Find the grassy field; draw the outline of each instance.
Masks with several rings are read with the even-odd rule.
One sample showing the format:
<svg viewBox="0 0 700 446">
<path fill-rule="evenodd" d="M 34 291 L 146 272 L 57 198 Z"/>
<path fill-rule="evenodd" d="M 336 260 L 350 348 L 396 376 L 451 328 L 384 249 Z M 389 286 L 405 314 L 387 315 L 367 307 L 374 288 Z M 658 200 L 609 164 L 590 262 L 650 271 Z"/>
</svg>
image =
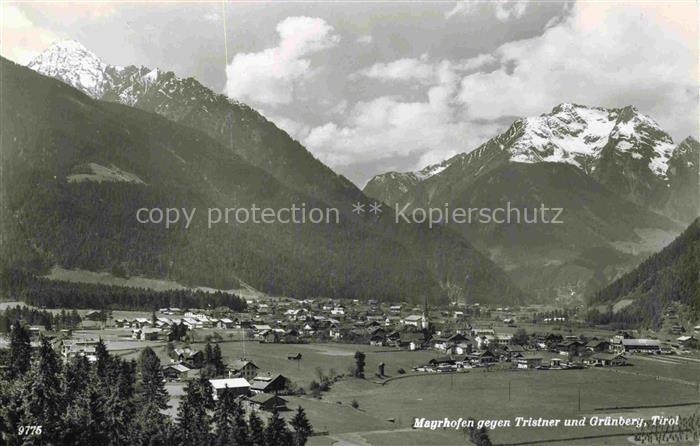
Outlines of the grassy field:
<svg viewBox="0 0 700 446">
<path fill-rule="evenodd" d="M 353 354 L 357 349 L 367 353 L 367 379 L 345 378 L 338 382 L 319 400 L 308 397 L 288 397 L 290 410 L 303 405 L 316 431 L 328 431 L 328 435 L 311 438 L 310 446 L 339 445 L 362 445 L 393 446 L 465 444 L 463 432 L 451 429 L 423 430 L 411 428 L 415 417 L 436 418 L 513 419 L 518 416 L 552 418 L 578 418 L 582 416 L 640 416 L 688 414 L 698 411 L 699 405 L 672 407 L 643 408 L 650 405 L 667 406 L 682 403 L 698 402 L 698 387 L 660 380 L 655 377 L 685 379 L 700 376 L 700 362 L 680 361 L 672 366 L 655 360 L 632 357 L 633 366 L 618 369 L 626 373 L 617 373 L 608 369 L 553 371 L 487 371 L 483 369 L 472 369 L 467 373 L 454 374 L 408 375 L 382 385 L 372 376 L 379 362 L 385 362 L 388 375 L 398 376 L 395 371 L 400 367 L 407 369 L 436 356 L 436 352 L 383 351 L 383 348 L 333 343 L 297 345 L 264 344 L 249 342 L 226 342 L 221 344 L 227 362 L 244 354 L 261 368 L 261 372 L 280 372 L 306 388 L 310 379 L 316 379 L 316 369 L 320 367 L 327 373 L 331 368 L 342 374 L 354 363 Z M 635 428 L 593 427 L 562 427 L 555 428 L 504 428 L 492 430 L 490 435 L 495 444 L 566 439 L 555 444 L 588 444 L 615 445 L 630 444 L 627 436 L 577 440 L 577 437 L 616 433 L 634 434 Z M 179 383 L 169 386 L 174 406 L 182 390 Z M 287 353 L 301 352 L 304 358 L 299 362 L 286 360 Z M 351 406 L 353 399 L 359 403 L 358 410 Z M 290 419 L 294 413 L 290 411 L 283 416 Z M 155 349 L 161 355 L 164 349 Z M 632 407 L 623 410 L 614 407 Z"/>
<path fill-rule="evenodd" d="M 357 436 L 374 445 L 447 444 L 464 444 L 463 433 L 450 429 L 427 431 L 409 429 L 415 417 L 424 417 L 430 419 L 469 417 L 480 419 L 513 419 L 518 416 L 552 418 L 575 418 L 585 415 L 605 416 L 606 412 L 595 409 L 617 406 L 633 406 L 674 404 L 699 400 L 694 388 L 678 384 L 590 369 L 578 371 L 486 372 L 474 370 L 467 374 L 418 376 L 396 380 L 382 386 L 354 379 L 338 383 L 322 398 L 341 407 L 348 407 L 350 400 L 357 400 L 364 415 L 380 421 L 385 427 L 378 429 L 375 423 L 361 429 L 345 425 L 341 417 L 334 426 L 311 405 L 308 409 L 313 425 L 322 422 L 332 436 L 359 444 Z M 512 428 L 492 430 L 491 437 L 495 443 L 506 443 L 627 432 L 634 433 L 633 429 L 592 427 L 560 428 Z M 697 410 L 696 406 L 689 408 L 660 408 L 653 413 L 671 415 L 680 411 Z M 627 444 L 624 438 L 610 439 L 611 444 Z M 634 416 L 633 410 L 625 412 L 625 416 Z M 582 396 L 579 410 L 579 388 Z M 393 422 L 383 421 L 393 417 Z"/>
<path fill-rule="evenodd" d="M 698 410 L 699 405 L 670 407 L 675 404 L 700 402 L 699 387 L 667 380 L 667 378 L 696 382 L 700 376 L 700 362 L 694 358 L 630 356 L 633 367 L 558 371 L 519 371 L 472 369 L 468 373 L 415 375 L 410 372 L 412 366 L 424 363 L 439 354 L 430 350 L 414 352 L 353 344 L 262 344 L 254 341 L 220 343 L 226 363 L 243 356 L 260 366 L 260 373 L 281 373 L 307 389 L 310 381 L 317 378 L 317 370 L 347 375 L 354 364 L 354 352 L 360 350 L 366 353 L 366 380 L 344 377 L 318 400 L 310 397 L 288 397 L 290 410 L 302 405 L 316 430 L 329 433 L 312 439 L 310 445 L 362 445 L 393 446 L 465 444 L 463 432 L 452 429 L 422 430 L 411 428 L 415 417 L 440 418 L 510 419 L 517 417 L 570 418 L 611 415 L 638 416 L 688 414 Z M 497 444 L 566 439 L 555 444 L 588 444 L 615 445 L 630 444 L 627 436 L 577 440 L 576 437 L 616 433 L 634 434 L 635 428 L 563 427 L 555 428 L 504 428 L 492 430 L 489 436 Z M 113 348 L 141 347 L 146 344 L 122 339 L 120 330 L 101 331 Z M 167 385 L 171 396 L 171 413 L 175 416 L 183 383 L 172 383 Z M 387 374 L 397 378 L 382 385 L 374 375 L 380 362 L 385 363 Z M 162 344 L 152 346 L 163 362 L 169 361 Z M 126 358 L 137 358 L 138 350 L 119 352 Z M 302 353 L 302 361 L 287 360 L 287 354 Z M 405 368 L 409 374 L 399 376 L 398 368 Z M 357 410 L 350 405 L 355 400 L 360 404 Z M 283 416 L 290 418 L 294 413 L 290 411 Z M 647 406 L 670 406 L 653 408 Z"/>
<path fill-rule="evenodd" d="M 355 365 L 354 355 L 356 351 L 363 351 L 366 355 L 366 376 L 371 379 L 377 371 L 379 362 L 385 363 L 385 374 L 392 376 L 398 375 L 397 370 L 403 367 L 407 372 L 415 365 L 423 364 L 438 355 L 434 352 L 422 351 L 392 350 L 385 347 L 375 347 L 367 345 L 341 344 L 332 343 L 320 344 L 263 344 L 253 341 L 244 342 L 224 342 L 220 344 L 225 362 L 244 357 L 253 361 L 261 369 L 260 373 L 275 372 L 285 375 L 300 386 L 307 387 L 311 380 L 317 379 L 317 369 L 322 369 L 327 376 L 332 368 L 338 374 L 349 374 L 349 368 Z M 302 361 L 287 360 L 287 355 L 301 353 Z"/>
</svg>

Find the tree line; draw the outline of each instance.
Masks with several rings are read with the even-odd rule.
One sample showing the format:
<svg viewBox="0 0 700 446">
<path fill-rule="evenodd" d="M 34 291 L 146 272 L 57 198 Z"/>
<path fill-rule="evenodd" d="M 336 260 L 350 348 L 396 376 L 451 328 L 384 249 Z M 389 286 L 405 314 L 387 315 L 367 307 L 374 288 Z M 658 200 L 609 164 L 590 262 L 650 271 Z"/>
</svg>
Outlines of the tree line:
<svg viewBox="0 0 700 446">
<path fill-rule="evenodd" d="M 204 308 L 227 307 L 236 312 L 244 311 L 246 307 L 245 300 L 233 294 L 221 292 L 206 292 L 198 290 L 185 289 L 161 291 L 142 288 L 62 281 L 38 277 L 30 273 L 17 270 L 5 272 L 2 283 L 12 298 L 37 307 L 46 308 L 145 310 L 149 311 L 166 307 L 191 308 Z"/>
<path fill-rule="evenodd" d="M 55 313 L 21 305 L 13 307 L 9 307 L 0 312 L 0 333 L 9 333 L 13 323 L 17 321 L 22 321 L 26 324 L 31 325 L 39 325 L 44 326 L 46 330 L 73 329 L 79 325 L 82 320 L 80 316 L 76 310 L 67 311 L 63 308 L 60 313 Z"/>
<path fill-rule="evenodd" d="M 77 445 L 198 445 L 303 446 L 314 430 L 300 406 L 288 424 L 275 410 L 267 423 L 253 410 L 248 415 L 234 393 L 223 391 L 215 401 L 211 383 L 203 377 L 188 382 L 174 421 L 167 413 L 169 396 L 165 388 L 160 360 L 150 347 L 143 350 L 138 361 L 128 361 L 110 354 L 101 339 L 96 346 L 94 363 L 79 354 L 64 363 L 47 338 L 42 338 L 38 350 L 33 355 L 28 331 L 21 323 L 15 322 L 12 328 L 9 354 L 4 358 L 4 372 L 0 379 L 0 437 L 6 445 L 72 444 Z"/>
</svg>

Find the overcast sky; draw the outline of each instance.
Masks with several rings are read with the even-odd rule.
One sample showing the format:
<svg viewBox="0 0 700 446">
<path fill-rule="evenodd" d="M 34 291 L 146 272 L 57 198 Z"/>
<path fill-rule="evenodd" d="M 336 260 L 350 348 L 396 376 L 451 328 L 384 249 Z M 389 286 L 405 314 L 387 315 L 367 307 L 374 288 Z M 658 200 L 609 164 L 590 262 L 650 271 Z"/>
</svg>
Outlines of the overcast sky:
<svg viewBox="0 0 700 446">
<path fill-rule="evenodd" d="M 182 77 L 193 76 L 212 89 L 250 104 L 301 142 L 320 159 L 361 186 L 373 175 L 389 170 L 414 170 L 461 152 L 467 152 L 504 129 L 517 117 L 543 114 L 562 101 L 606 107 L 633 105 L 653 118 L 678 141 L 689 135 L 698 136 L 698 4 L 694 2 L 507 2 L 333 3 L 101 3 L 2 3 L 2 55 L 24 64 L 55 40 L 71 38 L 81 42 L 106 62 L 117 65 L 136 64 L 170 70 Z"/>
</svg>

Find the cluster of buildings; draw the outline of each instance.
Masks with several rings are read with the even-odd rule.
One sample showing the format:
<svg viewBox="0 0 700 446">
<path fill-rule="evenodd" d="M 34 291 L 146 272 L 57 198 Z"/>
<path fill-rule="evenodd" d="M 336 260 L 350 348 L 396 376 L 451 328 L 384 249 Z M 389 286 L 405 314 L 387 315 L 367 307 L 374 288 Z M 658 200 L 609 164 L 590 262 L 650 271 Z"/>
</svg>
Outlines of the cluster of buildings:
<svg viewBox="0 0 700 446">
<path fill-rule="evenodd" d="M 235 328 L 236 324 L 234 320 L 226 317 L 221 318 L 217 318 L 207 315 L 204 311 L 198 310 L 184 312 L 176 308 L 174 309 L 160 309 L 158 313 L 164 316 L 156 316 L 149 318 L 142 317 L 126 318 L 118 318 L 114 320 L 116 326 L 124 328 L 140 329 L 145 328 L 152 328 L 167 329 L 175 325 L 184 324 L 188 329 L 207 328 Z"/>
</svg>

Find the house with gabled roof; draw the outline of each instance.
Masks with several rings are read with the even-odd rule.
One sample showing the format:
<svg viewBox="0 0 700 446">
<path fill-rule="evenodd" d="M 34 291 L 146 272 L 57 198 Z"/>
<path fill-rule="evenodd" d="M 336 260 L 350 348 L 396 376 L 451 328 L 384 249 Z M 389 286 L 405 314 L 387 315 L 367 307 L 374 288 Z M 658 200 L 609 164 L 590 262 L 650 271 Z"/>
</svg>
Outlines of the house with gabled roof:
<svg viewBox="0 0 700 446">
<path fill-rule="evenodd" d="M 247 399 L 247 405 L 254 410 L 262 410 L 271 412 L 275 410 L 279 411 L 283 411 L 287 409 L 287 400 L 275 394 L 258 393 Z"/>
<path fill-rule="evenodd" d="M 251 385 L 251 391 L 254 393 L 276 393 L 283 392 L 287 387 L 289 383 L 289 379 L 280 374 L 276 374 L 272 375 L 259 375 L 254 378 Z"/>
<path fill-rule="evenodd" d="M 230 376 L 240 377 L 245 379 L 251 382 L 258 374 L 259 367 L 249 360 L 241 359 L 237 359 L 229 362 L 229 372 Z"/>
</svg>

